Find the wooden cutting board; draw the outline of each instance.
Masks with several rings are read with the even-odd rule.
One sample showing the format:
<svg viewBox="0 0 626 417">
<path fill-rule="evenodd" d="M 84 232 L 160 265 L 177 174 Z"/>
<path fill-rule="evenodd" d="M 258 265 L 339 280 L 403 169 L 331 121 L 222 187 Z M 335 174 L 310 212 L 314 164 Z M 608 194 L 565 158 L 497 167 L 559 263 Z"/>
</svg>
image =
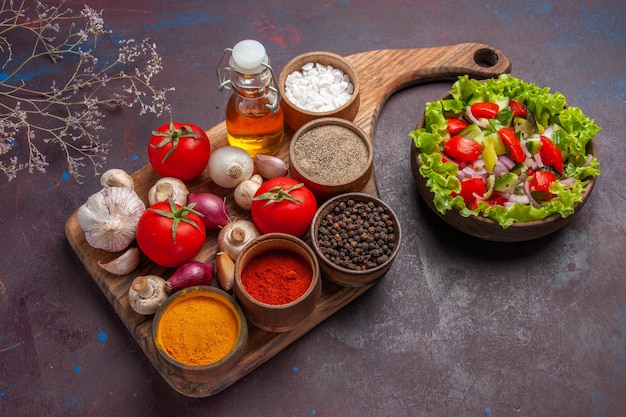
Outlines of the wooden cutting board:
<svg viewBox="0 0 626 417">
<path fill-rule="evenodd" d="M 248 347 L 240 363 L 226 376 L 201 382 L 191 382 L 174 373 L 167 362 L 161 358 L 156 349 L 152 337 L 152 316 L 142 316 L 135 313 L 128 305 L 128 290 L 133 279 L 138 275 L 155 274 L 167 279 L 173 271 L 156 265 L 143 256 L 138 269 L 128 276 L 116 277 L 99 267 L 98 261 L 106 262 L 120 256 L 88 246 L 78 222 L 75 211 L 67 221 L 65 228 L 67 238 L 78 257 L 151 362 L 164 379 L 177 391 L 190 397 L 206 397 L 220 392 L 274 356 L 286 347 L 371 287 L 351 288 L 338 286 L 324 279 L 321 299 L 312 314 L 296 329 L 283 333 L 271 333 L 250 326 Z M 354 122 L 372 138 L 380 110 L 391 94 L 407 86 L 431 81 L 454 80 L 457 76 L 465 74 L 480 79 L 493 77 L 511 70 L 510 60 L 500 51 L 488 45 L 472 43 L 464 43 L 450 46 L 411 49 L 379 50 L 359 53 L 345 57 L 354 65 L 361 81 L 361 104 Z M 212 183 L 205 171 L 199 178 L 186 184 L 191 192 L 209 192 L 226 197 L 230 216 L 249 219 L 249 212 L 239 209 L 233 201 L 231 190 L 224 189 Z M 137 192 L 147 205 L 147 191 L 161 177 L 148 165 L 132 174 Z M 217 249 L 217 232 L 209 232 L 203 249 L 195 259 L 208 262 L 213 260 Z M 213 149 L 227 144 L 225 123 L 221 122 L 207 131 Z M 289 140 L 294 133 L 287 130 L 285 143 L 277 155 L 288 162 Z M 378 196 L 374 175 L 362 191 Z"/>
</svg>

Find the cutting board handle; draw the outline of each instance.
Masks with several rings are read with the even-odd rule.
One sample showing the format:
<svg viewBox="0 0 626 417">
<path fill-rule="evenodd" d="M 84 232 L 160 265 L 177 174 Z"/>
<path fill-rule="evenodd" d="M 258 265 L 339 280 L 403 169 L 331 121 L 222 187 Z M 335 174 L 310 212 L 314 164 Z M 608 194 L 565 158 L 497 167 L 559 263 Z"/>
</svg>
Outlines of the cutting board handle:
<svg viewBox="0 0 626 417">
<path fill-rule="evenodd" d="M 485 44 L 475 43 L 464 43 L 455 45 L 409 49 L 374 50 L 350 55 L 346 57 L 356 69 L 360 82 L 361 97 L 360 110 L 354 122 L 372 136 L 379 112 L 386 101 L 393 93 L 408 86 L 432 81 L 455 80 L 458 76 L 466 74 L 473 78 L 482 79 L 494 77 L 511 71 L 511 61 L 498 49 Z"/>
</svg>

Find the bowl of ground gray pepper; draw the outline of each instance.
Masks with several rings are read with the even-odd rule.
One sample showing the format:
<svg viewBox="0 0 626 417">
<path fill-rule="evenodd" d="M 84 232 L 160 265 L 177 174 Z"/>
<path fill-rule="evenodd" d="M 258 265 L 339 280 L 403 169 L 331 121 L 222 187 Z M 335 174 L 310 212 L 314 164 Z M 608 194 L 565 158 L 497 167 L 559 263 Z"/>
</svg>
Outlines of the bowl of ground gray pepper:
<svg viewBox="0 0 626 417">
<path fill-rule="evenodd" d="M 314 120 L 303 125 L 293 136 L 290 143 L 289 155 L 291 176 L 309 188 L 320 202 L 344 193 L 362 191 L 370 179 L 373 171 L 373 146 L 366 133 L 352 122 L 340 118 L 328 117 Z"/>
<path fill-rule="evenodd" d="M 377 197 L 364 193 L 353 192 L 335 196 L 320 206 L 312 222 L 310 230 L 311 245 L 318 258 L 321 270 L 330 281 L 346 287 L 359 287 L 373 284 L 389 270 L 399 250 L 401 241 L 401 228 L 397 216 L 390 207 Z"/>
</svg>

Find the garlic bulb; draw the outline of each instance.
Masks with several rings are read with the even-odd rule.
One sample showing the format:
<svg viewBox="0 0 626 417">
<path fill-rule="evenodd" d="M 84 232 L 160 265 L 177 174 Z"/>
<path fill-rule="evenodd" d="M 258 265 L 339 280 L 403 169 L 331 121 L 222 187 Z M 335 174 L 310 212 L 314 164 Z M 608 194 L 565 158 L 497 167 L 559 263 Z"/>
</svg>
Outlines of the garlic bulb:
<svg viewBox="0 0 626 417">
<path fill-rule="evenodd" d="M 134 247 L 130 247 L 126 252 L 115 259 L 106 263 L 98 261 L 98 265 L 107 271 L 113 274 L 118 275 L 124 275 L 128 274 L 134 270 L 139 264 L 140 256 L 138 248 Z"/>
<path fill-rule="evenodd" d="M 77 211 L 77 221 L 84 232 L 87 243 L 96 248 L 113 252 L 117 252 L 126 249 L 135 238 L 136 227 L 140 217 L 145 210 L 145 205 L 133 189 L 128 187 L 111 187 L 102 189 L 89 197 L 87 201 Z"/>
<path fill-rule="evenodd" d="M 106 171 L 100 178 L 100 182 L 103 187 L 125 187 L 134 188 L 134 181 L 132 177 L 125 171 L 121 169 L 114 168 Z"/>
<path fill-rule="evenodd" d="M 172 177 L 163 177 L 156 182 L 151 188 L 148 193 L 148 200 L 150 205 L 153 205 L 159 202 L 168 201 L 170 197 L 179 205 L 184 206 L 187 204 L 187 197 L 189 192 L 185 184 L 179 179 Z"/>
</svg>

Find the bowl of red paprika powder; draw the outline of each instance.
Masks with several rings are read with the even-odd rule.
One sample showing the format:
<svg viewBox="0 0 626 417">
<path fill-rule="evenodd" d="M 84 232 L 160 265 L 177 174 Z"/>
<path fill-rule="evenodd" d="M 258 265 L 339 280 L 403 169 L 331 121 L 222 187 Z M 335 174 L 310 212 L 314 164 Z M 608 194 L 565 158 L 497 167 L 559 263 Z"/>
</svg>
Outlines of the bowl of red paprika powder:
<svg viewBox="0 0 626 417">
<path fill-rule="evenodd" d="M 293 329 L 311 314 L 321 295 L 321 282 L 319 265 L 316 257 L 312 250 L 304 241 L 291 235 L 280 233 L 269 233 L 260 236 L 251 242 L 242 250 L 235 263 L 235 272 L 234 293 L 250 323 L 263 330 L 274 332 L 285 332 Z"/>
</svg>

